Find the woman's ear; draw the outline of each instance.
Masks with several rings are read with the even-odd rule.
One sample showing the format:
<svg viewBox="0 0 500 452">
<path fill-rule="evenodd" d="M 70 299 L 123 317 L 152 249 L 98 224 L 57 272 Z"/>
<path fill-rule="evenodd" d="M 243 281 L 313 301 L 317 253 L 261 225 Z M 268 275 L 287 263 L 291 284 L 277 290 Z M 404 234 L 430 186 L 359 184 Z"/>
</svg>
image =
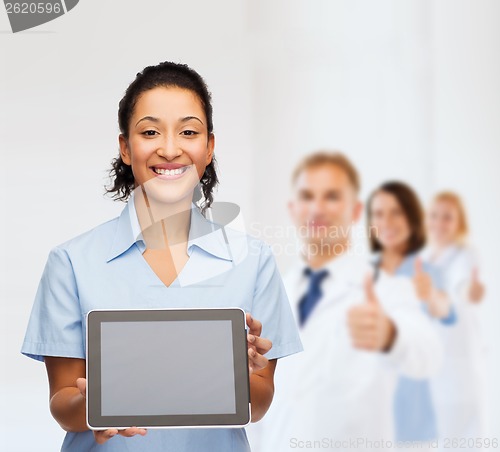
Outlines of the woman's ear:
<svg viewBox="0 0 500 452">
<path fill-rule="evenodd" d="M 122 160 L 126 165 L 130 166 L 131 164 L 131 159 L 130 152 L 127 140 L 123 134 L 119 134 L 119 139 L 120 155 Z"/>
<path fill-rule="evenodd" d="M 207 155 L 206 164 L 207 166 L 211 163 L 213 156 L 215 145 L 215 135 L 212 133 L 210 133 L 208 138 L 207 149 Z"/>
</svg>

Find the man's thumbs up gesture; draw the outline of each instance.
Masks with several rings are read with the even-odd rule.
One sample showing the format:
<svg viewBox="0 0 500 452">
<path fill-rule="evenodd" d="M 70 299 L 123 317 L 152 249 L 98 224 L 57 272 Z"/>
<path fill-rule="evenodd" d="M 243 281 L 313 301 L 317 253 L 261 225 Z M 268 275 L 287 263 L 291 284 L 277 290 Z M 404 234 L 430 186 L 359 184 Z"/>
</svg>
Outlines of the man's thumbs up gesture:
<svg viewBox="0 0 500 452">
<path fill-rule="evenodd" d="M 390 318 L 386 316 L 376 295 L 374 290 L 372 274 L 368 274 L 365 278 L 364 285 L 364 302 L 352 307 L 348 313 L 348 324 L 353 344 L 357 348 L 373 351 L 387 351 L 392 347 L 396 334 L 396 329 L 394 324 Z"/>
</svg>

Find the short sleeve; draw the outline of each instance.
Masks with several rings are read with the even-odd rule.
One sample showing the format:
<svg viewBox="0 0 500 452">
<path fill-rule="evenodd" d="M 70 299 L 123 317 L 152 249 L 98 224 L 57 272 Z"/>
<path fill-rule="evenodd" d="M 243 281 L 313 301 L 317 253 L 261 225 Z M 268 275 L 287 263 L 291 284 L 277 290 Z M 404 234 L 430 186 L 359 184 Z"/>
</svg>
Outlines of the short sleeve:
<svg viewBox="0 0 500 452">
<path fill-rule="evenodd" d="M 36 294 L 35 299 L 21 351 L 24 355 L 43 362 L 43 356 L 53 356 L 77 358 L 85 358 L 83 339 L 82 317 L 73 268 L 67 252 L 58 246 L 50 251 Z"/>
<path fill-rule="evenodd" d="M 272 349 L 265 355 L 269 359 L 281 358 L 299 352 L 303 350 L 297 326 L 293 316 L 286 292 L 273 255 L 269 246 L 262 243 L 259 259 L 259 266 L 254 289 L 252 309 L 251 315 L 262 323 L 262 336 L 272 341 Z"/>
</svg>

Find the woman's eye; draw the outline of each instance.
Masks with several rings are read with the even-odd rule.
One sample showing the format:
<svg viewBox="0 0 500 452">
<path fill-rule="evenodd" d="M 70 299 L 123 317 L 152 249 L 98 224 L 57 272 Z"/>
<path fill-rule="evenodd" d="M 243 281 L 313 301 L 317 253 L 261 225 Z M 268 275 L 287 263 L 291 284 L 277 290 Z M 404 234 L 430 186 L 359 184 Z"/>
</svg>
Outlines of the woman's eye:
<svg viewBox="0 0 500 452">
<path fill-rule="evenodd" d="M 147 130 L 141 133 L 144 135 L 147 136 L 153 136 L 157 134 L 158 132 L 154 130 Z"/>
<path fill-rule="evenodd" d="M 191 130 L 185 130 L 181 132 L 182 135 L 187 136 L 193 136 L 198 134 L 198 132 Z"/>
</svg>

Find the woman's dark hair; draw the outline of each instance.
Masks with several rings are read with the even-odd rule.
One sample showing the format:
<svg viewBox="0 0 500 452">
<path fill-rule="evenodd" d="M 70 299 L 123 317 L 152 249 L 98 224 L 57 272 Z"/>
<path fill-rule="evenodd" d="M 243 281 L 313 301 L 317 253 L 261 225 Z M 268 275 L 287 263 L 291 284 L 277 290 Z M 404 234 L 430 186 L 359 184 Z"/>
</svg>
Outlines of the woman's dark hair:
<svg viewBox="0 0 500 452">
<path fill-rule="evenodd" d="M 396 181 L 391 181 L 383 184 L 371 194 L 368 200 L 366 209 L 370 247 L 373 252 L 382 250 L 382 247 L 375 236 L 371 232 L 370 226 L 372 219 L 371 207 L 373 199 L 378 193 L 389 193 L 395 197 L 407 220 L 410 230 L 410 235 L 405 253 L 408 254 L 418 251 L 425 245 L 426 239 L 424 220 L 424 212 L 418 197 L 411 187 L 402 182 Z"/>
<path fill-rule="evenodd" d="M 128 87 L 123 97 L 119 103 L 118 120 L 121 133 L 127 140 L 129 136 L 129 123 L 139 96 L 146 91 L 158 87 L 176 87 L 189 90 L 196 94 L 202 105 L 206 117 L 208 133 L 213 133 L 213 111 L 211 101 L 211 95 L 203 78 L 195 71 L 186 65 L 167 61 L 154 66 L 148 66 L 136 75 L 135 79 Z M 113 180 L 113 185 L 106 189 L 106 193 L 112 193 L 115 200 L 126 201 L 129 197 L 134 188 L 134 178 L 131 167 L 125 164 L 120 155 L 112 161 L 112 167 L 110 171 L 110 176 Z M 213 201 L 213 191 L 218 183 L 215 156 L 206 168 L 200 180 L 201 186 L 201 192 L 197 187 L 194 194 L 193 201 L 197 202 L 204 198 L 202 205 L 202 211 L 209 207 Z"/>
</svg>

